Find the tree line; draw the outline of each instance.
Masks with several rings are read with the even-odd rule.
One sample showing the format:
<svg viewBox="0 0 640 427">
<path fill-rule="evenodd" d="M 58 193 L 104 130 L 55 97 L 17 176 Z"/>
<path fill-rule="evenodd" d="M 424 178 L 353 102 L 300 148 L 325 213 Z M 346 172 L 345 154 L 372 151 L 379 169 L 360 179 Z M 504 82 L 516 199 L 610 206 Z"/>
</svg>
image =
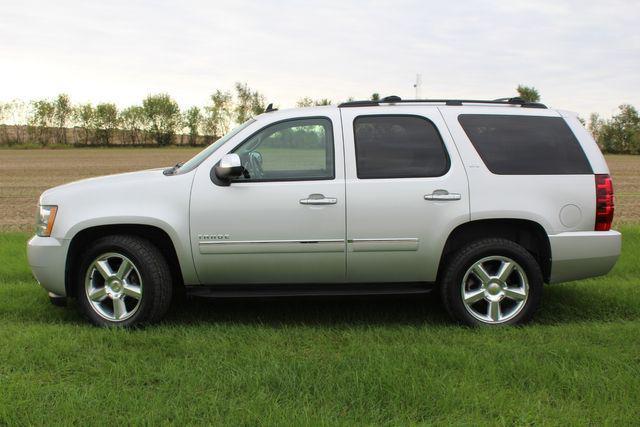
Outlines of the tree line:
<svg viewBox="0 0 640 427">
<path fill-rule="evenodd" d="M 233 92 L 217 90 L 209 96 L 208 104 L 202 107 L 193 106 L 182 111 L 177 102 L 165 93 L 149 95 L 139 104 L 120 109 L 113 103 L 101 103 L 94 105 L 87 103 L 74 105 L 67 94 L 60 94 L 54 99 L 41 99 L 26 103 L 17 100 L 0 104 L 0 142 L 7 145 L 26 144 L 38 144 L 44 146 L 53 144 L 94 145 L 152 145 L 165 146 L 173 144 L 204 145 L 211 142 L 228 132 L 232 123 L 242 123 L 265 110 L 265 99 L 263 95 L 252 89 L 245 83 L 236 83 Z"/>
<path fill-rule="evenodd" d="M 0 104 L 0 145 L 38 144 L 44 146 L 55 144 L 69 144 L 79 146 L 138 145 L 207 145 L 228 132 L 233 123 L 241 123 L 265 111 L 265 96 L 243 83 L 237 82 L 232 91 L 217 90 L 209 96 L 207 104 L 201 107 L 193 106 L 181 111 L 177 102 L 165 93 L 149 95 L 139 104 L 120 109 L 113 103 L 85 104 L 73 104 L 67 94 L 60 94 L 54 99 L 40 99 L 27 103 L 17 100 Z M 594 137 L 604 153 L 640 154 L 640 117 L 635 107 L 624 103 L 610 119 L 602 118 L 596 113 L 591 114 L 588 122 L 581 120 Z M 538 89 L 520 84 L 516 89 L 518 96 L 529 102 L 539 102 L 541 98 Z M 326 98 L 318 99 L 303 97 L 296 102 L 297 107 L 331 105 L 332 101 Z M 380 93 L 373 93 L 370 98 L 375 101 L 380 99 Z"/>
</svg>

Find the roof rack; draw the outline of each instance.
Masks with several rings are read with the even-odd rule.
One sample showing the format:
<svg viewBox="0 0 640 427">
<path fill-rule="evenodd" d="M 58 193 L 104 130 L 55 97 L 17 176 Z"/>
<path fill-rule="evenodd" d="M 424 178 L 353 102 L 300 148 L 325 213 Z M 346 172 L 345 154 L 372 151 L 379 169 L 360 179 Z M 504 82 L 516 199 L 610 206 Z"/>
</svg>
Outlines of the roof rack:
<svg viewBox="0 0 640 427">
<path fill-rule="evenodd" d="M 383 104 L 421 103 L 443 103 L 449 106 L 461 106 L 465 104 L 482 104 L 505 105 L 518 105 L 524 108 L 542 108 L 547 109 L 546 105 L 539 103 L 528 102 L 519 97 L 505 98 L 501 98 L 493 100 L 476 100 L 454 99 L 411 99 L 403 100 L 397 96 L 388 96 L 379 100 L 372 100 L 350 101 L 339 104 L 338 108 L 351 107 L 376 106 Z"/>
</svg>

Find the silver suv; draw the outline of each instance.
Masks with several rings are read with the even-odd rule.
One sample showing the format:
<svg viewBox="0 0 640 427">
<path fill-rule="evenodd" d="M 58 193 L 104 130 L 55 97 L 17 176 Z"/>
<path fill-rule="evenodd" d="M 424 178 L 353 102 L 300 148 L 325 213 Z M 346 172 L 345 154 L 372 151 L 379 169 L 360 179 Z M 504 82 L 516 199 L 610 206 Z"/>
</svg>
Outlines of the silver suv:
<svg viewBox="0 0 640 427">
<path fill-rule="evenodd" d="M 614 211 L 612 185 L 605 159 L 574 113 L 551 109 L 516 98 L 491 101 L 443 100 L 404 100 L 392 96 L 382 100 L 348 102 L 340 105 L 267 112 L 246 122 L 185 163 L 174 167 L 84 180 L 47 190 L 39 199 L 37 235 L 28 242 L 29 261 L 35 277 L 57 302 L 73 296 L 90 321 L 102 326 L 143 324 L 161 319 L 178 289 L 200 296 L 254 296 L 424 293 L 437 288 L 447 311 L 458 321 L 472 325 L 516 324 L 529 320 L 540 303 L 544 283 L 560 282 L 607 274 L 620 255 L 621 235 L 610 229 Z"/>
</svg>

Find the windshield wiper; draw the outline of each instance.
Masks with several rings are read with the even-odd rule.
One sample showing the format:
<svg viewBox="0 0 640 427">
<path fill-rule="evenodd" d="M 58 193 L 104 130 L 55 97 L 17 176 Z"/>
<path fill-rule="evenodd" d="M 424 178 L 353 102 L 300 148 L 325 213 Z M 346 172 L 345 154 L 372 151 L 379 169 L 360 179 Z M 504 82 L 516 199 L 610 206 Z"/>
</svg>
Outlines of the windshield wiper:
<svg viewBox="0 0 640 427">
<path fill-rule="evenodd" d="M 178 163 L 172 167 L 165 169 L 163 172 L 164 175 L 171 175 L 175 174 L 178 170 L 184 163 L 185 162 L 180 162 Z"/>
</svg>

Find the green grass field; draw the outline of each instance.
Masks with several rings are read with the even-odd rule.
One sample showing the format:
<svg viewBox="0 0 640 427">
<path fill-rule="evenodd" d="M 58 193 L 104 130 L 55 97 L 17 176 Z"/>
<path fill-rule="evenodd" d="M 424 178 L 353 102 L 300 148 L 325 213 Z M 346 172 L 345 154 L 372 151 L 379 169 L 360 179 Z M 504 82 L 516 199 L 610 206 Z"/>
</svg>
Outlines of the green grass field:
<svg viewBox="0 0 640 427">
<path fill-rule="evenodd" d="M 50 306 L 44 291 L 32 280 L 25 258 L 26 233 L 0 235 L 0 424 L 178 424 L 273 425 L 458 424 L 474 425 L 539 424 L 566 425 L 637 425 L 640 412 L 640 226 L 624 226 L 623 258 L 607 277 L 546 287 L 542 308 L 532 325 L 517 328 L 471 329 L 451 324 L 435 298 L 378 298 L 225 302 L 190 300 L 174 307 L 164 323 L 141 330 L 102 330 L 89 326 L 73 309 Z"/>
</svg>

